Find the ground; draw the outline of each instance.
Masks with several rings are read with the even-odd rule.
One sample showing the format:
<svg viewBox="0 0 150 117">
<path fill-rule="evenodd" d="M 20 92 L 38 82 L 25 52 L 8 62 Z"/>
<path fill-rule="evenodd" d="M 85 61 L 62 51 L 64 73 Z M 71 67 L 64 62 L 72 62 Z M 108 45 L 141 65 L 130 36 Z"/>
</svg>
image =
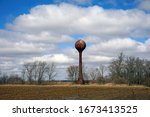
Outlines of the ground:
<svg viewBox="0 0 150 117">
<path fill-rule="evenodd" d="M 150 87 L 141 86 L 137 86 L 117 85 L 73 85 L 69 84 L 63 85 L 65 84 L 61 85 L 0 85 L 0 99 L 3 100 L 47 100 L 150 100 Z"/>
</svg>

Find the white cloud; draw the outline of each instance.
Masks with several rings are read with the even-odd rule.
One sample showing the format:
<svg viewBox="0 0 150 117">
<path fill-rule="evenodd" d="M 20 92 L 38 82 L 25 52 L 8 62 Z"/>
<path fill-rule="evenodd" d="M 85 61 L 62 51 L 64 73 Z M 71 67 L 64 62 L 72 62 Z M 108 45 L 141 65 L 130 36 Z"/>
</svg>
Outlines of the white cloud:
<svg viewBox="0 0 150 117">
<path fill-rule="evenodd" d="M 126 55 L 131 56 L 135 56 L 147 59 L 149 58 L 148 55 L 149 52 L 150 54 L 150 46 L 149 46 L 150 44 L 148 39 L 147 41 L 143 43 L 144 42 L 138 42 L 135 40 L 133 40 L 129 38 L 117 38 L 119 39 L 115 39 L 104 41 L 98 42 L 92 45 L 87 48 L 85 56 L 90 58 L 91 61 L 97 61 L 102 62 L 100 61 L 107 62 L 111 60 L 111 59 L 117 56 L 120 52 L 124 52 Z"/>
<path fill-rule="evenodd" d="M 139 0 L 139 8 L 145 10 L 149 11 L 150 9 L 150 0 Z"/>
<path fill-rule="evenodd" d="M 69 58 L 67 55 L 61 54 L 54 54 L 52 55 L 45 55 L 41 57 L 35 57 L 34 56 L 33 61 L 37 60 L 42 61 L 52 62 L 57 63 L 64 63 L 62 64 L 67 63 L 74 62 L 74 59 L 73 58 Z"/>
<path fill-rule="evenodd" d="M 28 33 L 23 35 L 26 42 L 27 41 L 38 42 L 47 43 L 51 43 L 55 44 L 65 42 L 71 42 L 72 40 L 72 38 L 71 37 L 67 35 L 63 35 L 62 33 L 62 35 L 55 33 L 53 33 L 45 31 L 41 31 L 40 33 L 34 34 Z"/>
<path fill-rule="evenodd" d="M 5 45 L 8 47 L 4 47 L 0 48 L 0 53 L 2 54 L 3 53 L 7 54 L 14 53 L 12 54 L 16 53 L 20 52 L 18 53 L 29 52 L 29 53 L 32 52 L 37 51 L 41 49 L 40 47 L 40 49 L 36 48 L 33 44 L 31 44 L 17 43 L 13 44 L 9 42 L 5 42 Z"/>
<path fill-rule="evenodd" d="M 106 41 L 102 41 L 97 43 L 93 45 L 88 48 L 89 49 L 88 51 L 92 53 L 95 53 L 96 55 L 96 52 L 104 52 L 108 53 L 109 52 L 113 52 L 113 53 L 117 51 L 124 51 L 129 50 L 127 51 L 134 49 L 137 44 L 136 41 L 133 40 L 129 38 L 117 38 L 119 39 L 114 39 Z"/>
<path fill-rule="evenodd" d="M 149 35 L 150 19 L 150 15 L 138 10 L 105 10 L 99 6 L 95 6 L 86 8 L 81 8 L 81 7 L 68 4 L 61 4 L 59 5 L 43 5 L 32 8 L 29 14 L 20 15 L 20 16 L 16 18 L 13 24 L 9 24 L 6 26 L 10 29 L 18 31 L 34 33 L 41 32 L 41 30 L 43 30 L 47 32 L 51 32 L 59 34 L 78 34 L 97 35 L 103 37 L 110 37 L 114 36 L 118 37 L 122 36 L 124 37 L 128 35 L 133 36 L 139 36 L 144 34 L 142 33 Z"/>
<path fill-rule="evenodd" d="M 91 62 L 95 62 L 93 63 L 98 62 L 100 63 L 101 62 L 110 62 L 112 59 L 112 57 L 104 56 L 95 56 L 97 55 L 93 56 L 94 55 L 88 57 L 90 63 Z"/>
<path fill-rule="evenodd" d="M 111 50 L 116 50 L 121 49 L 119 50 L 124 49 L 128 49 L 133 48 L 136 44 L 136 42 L 130 39 L 126 38 L 124 39 L 116 39 L 110 40 L 105 43 L 103 43 L 99 46 L 103 49 L 102 50 L 110 49 Z"/>
<path fill-rule="evenodd" d="M 28 41 L 28 43 L 20 41 L 18 42 L 12 42 L 8 40 L 1 40 L 0 38 L 0 55 L 3 56 L 1 55 L 10 56 L 15 56 L 17 57 L 21 55 L 26 55 L 27 57 L 29 53 L 29 55 L 31 54 L 33 55 L 39 53 L 49 50 L 53 50 L 56 48 L 54 47 L 56 46 L 52 45 L 48 48 L 44 47 L 47 45 L 43 45 L 39 43 L 40 44 L 29 43 Z"/>
<path fill-rule="evenodd" d="M 140 52 L 147 52 L 148 50 L 147 51 L 148 48 L 143 44 L 139 44 L 137 47 L 137 51 Z"/>
</svg>

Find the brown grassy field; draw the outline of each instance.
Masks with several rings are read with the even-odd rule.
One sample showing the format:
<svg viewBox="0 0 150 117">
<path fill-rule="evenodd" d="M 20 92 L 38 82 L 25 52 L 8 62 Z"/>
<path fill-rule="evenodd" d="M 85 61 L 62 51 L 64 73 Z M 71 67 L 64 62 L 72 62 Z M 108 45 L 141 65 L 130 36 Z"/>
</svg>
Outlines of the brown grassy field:
<svg viewBox="0 0 150 117">
<path fill-rule="evenodd" d="M 137 100 L 135 99 L 142 100 L 150 100 L 150 88 L 148 87 L 140 86 L 136 86 L 116 85 L 40 85 L 0 85 L 0 99 L 3 100 L 33 100 L 31 99 L 38 100 Z"/>
</svg>

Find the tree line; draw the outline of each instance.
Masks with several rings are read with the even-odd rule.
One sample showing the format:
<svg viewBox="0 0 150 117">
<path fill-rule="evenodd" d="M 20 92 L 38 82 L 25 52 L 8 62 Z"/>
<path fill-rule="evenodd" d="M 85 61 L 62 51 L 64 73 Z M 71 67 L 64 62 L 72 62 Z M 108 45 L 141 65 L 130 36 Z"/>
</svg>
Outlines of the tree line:
<svg viewBox="0 0 150 117">
<path fill-rule="evenodd" d="M 13 74 L 9 75 L 0 73 L 0 84 L 24 84 L 25 82 L 23 79 L 16 74 Z"/>
<path fill-rule="evenodd" d="M 10 76 L 3 74 L 5 75 L 0 75 L 0 84 L 25 84 L 23 83 L 30 84 L 39 84 L 51 82 L 53 79 L 54 81 L 54 79 L 57 74 L 56 69 L 56 65 L 53 63 L 49 63 L 41 61 L 36 61 L 32 62 L 24 63 L 24 65 L 22 67 L 22 71 L 21 76 L 15 75 L 10 75 Z M 11 82 L 7 82 L 10 80 L 11 78 Z"/>
<path fill-rule="evenodd" d="M 120 53 L 116 58 L 111 61 L 109 65 L 105 65 L 101 64 L 96 68 L 92 68 L 90 69 L 84 66 L 83 67 L 83 76 L 85 80 L 91 83 L 97 83 L 101 84 L 108 83 L 123 84 L 134 85 L 143 85 L 150 86 L 150 61 L 145 59 L 141 59 L 138 57 L 127 56 L 122 53 Z M 22 69 L 21 76 L 17 75 L 11 75 L 9 76 L 0 72 L 0 84 L 39 84 L 48 83 L 54 81 L 57 74 L 56 67 L 57 66 L 53 63 L 49 63 L 41 61 L 35 61 L 33 62 L 23 63 Z M 76 80 L 77 82 L 79 70 L 77 65 L 72 65 L 67 68 L 67 76 L 66 80 L 68 80 L 75 83 Z"/>
<path fill-rule="evenodd" d="M 126 56 L 122 53 L 121 52 L 117 59 L 112 61 L 109 67 L 110 75 L 109 73 L 110 77 L 114 83 L 127 83 L 129 85 L 135 84 L 142 85 L 150 86 L 150 61 L 145 59 L 141 59 L 138 57 Z"/>
<path fill-rule="evenodd" d="M 22 76 L 25 80 L 26 78 L 29 84 L 41 84 L 45 81 L 51 82 L 56 75 L 57 74 L 56 71 L 56 67 L 54 63 L 49 63 L 41 61 L 36 61 L 34 62 L 30 62 L 26 63 L 23 65 Z"/>
<path fill-rule="evenodd" d="M 150 61 L 145 59 L 141 59 L 138 57 L 126 56 L 122 53 L 120 53 L 116 59 L 112 60 L 110 64 L 108 66 L 102 65 L 102 64 L 98 67 L 94 69 L 89 69 L 91 70 L 87 71 L 84 69 L 83 70 L 83 75 L 85 79 L 85 80 L 89 80 L 93 82 L 96 82 L 101 84 L 108 83 L 122 84 L 135 85 L 143 85 L 150 86 Z M 68 75 L 68 79 L 69 79 L 74 82 L 75 81 L 77 80 L 78 76 L 78 66 L 74 65 L 73 66 L 69 66 L 67 69 Z"/>
</svg>

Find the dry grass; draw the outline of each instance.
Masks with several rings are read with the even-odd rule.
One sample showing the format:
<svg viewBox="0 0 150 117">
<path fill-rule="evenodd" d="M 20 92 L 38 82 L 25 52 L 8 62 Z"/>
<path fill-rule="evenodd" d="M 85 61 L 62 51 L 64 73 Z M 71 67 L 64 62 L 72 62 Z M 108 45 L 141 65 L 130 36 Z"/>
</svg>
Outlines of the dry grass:
<svg viewBox="0 0 150 117">
<path fill-rule="evenodd" d="M 39 100 L 67 100 L 65 99 L 70 100 L 102 100 L 122 100 L 120 99 L 129 100 L 137 100 L 135 99 L 142 100 L 150 100 L 150 89 L 149 87 L 139 86 L 135 86 L 117 85 L 113 85 L 109 84 L 105 85 L 72 85 L 69 84 L 65 85 L 41 85 L 43 86 L 35 85 L 0 85 L 0 99 L 3 100 L 9 100 L 7 99 L 14 100 L 20 100 L 18 99 L 25 100 L 30 100 L 34 99 Z"/>
</svg>

